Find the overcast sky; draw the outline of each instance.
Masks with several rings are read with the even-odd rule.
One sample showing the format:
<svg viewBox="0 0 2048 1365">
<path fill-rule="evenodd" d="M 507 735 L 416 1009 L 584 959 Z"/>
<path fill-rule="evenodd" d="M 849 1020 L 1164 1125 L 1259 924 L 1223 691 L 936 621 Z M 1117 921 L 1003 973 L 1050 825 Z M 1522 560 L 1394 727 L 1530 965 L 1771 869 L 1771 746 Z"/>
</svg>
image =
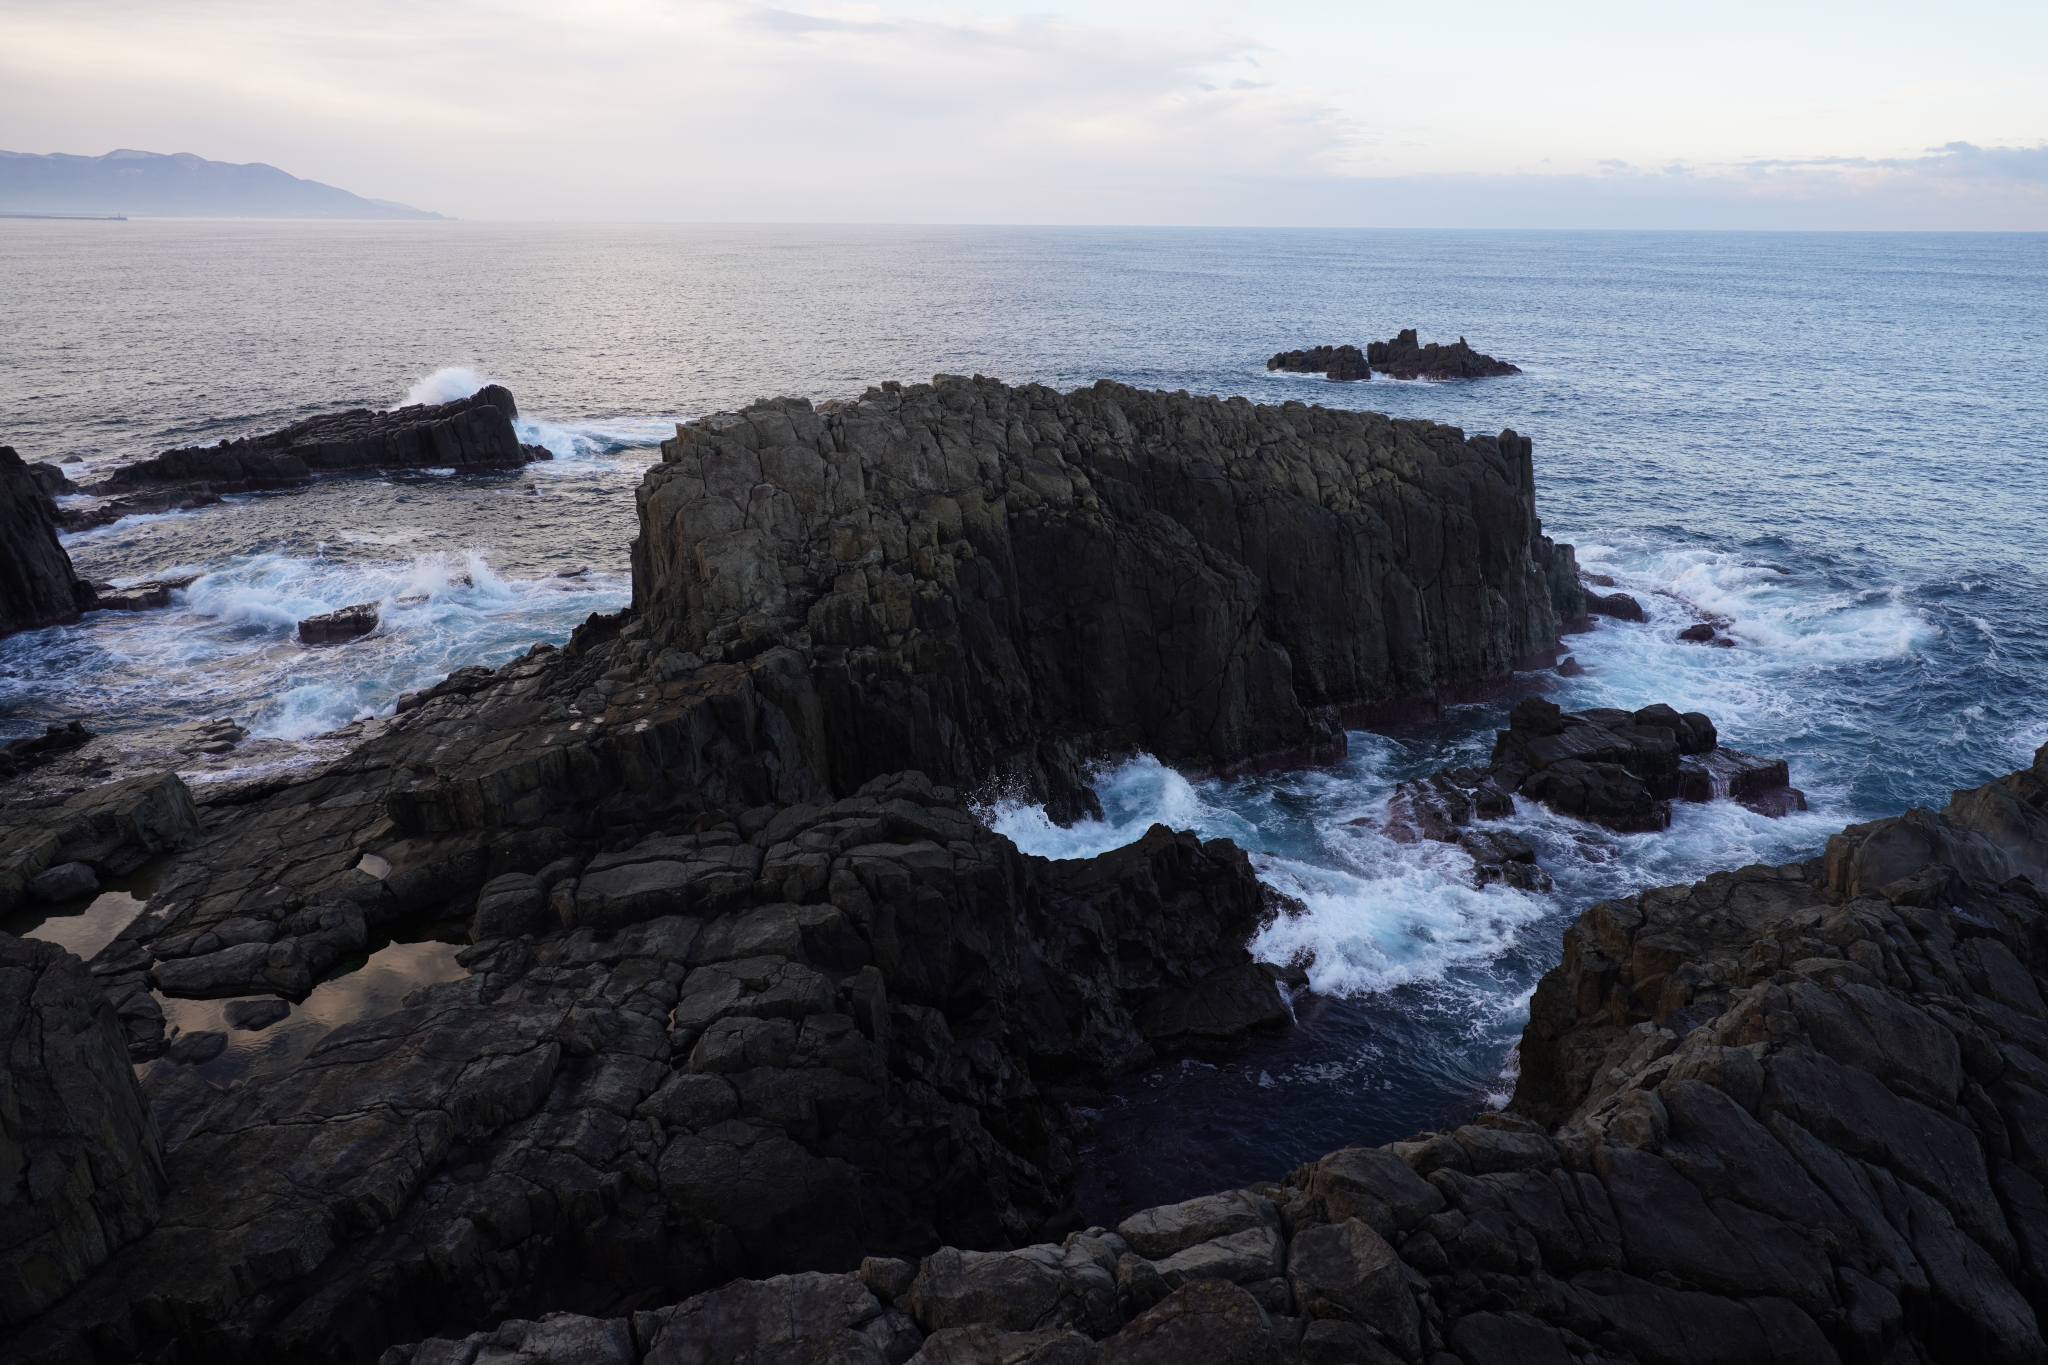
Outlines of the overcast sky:
<svg viewBox="0 0 2048 1365">
<path fill-rule="evenodd" d="M 850 4 L 732 0 L 0 0 L 0 148 L 96 154 L 122 147 L 269 163 L 311 179 L 465 218 L 738 221 L 1534 226 L 2048 228 L 2048 3 L 1770 4 L 1293 3 L 1197 6 L 1150 0 Z"/>
</svg>

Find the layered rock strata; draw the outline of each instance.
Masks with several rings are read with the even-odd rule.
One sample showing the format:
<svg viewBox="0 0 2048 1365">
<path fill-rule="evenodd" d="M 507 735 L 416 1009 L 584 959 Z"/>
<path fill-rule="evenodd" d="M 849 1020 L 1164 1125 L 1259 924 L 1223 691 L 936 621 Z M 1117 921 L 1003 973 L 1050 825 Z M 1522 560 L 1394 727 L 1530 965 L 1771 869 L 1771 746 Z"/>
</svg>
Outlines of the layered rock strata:
<svg viewBox="0 0 2048 1365">
<path fill-rule="evenodd" d="M 85 491 L 106 496 L 148 490 L 151 500 L 123 504 L 123 512 L 154 510 L 158 502 L 186 493 L 208 495 L 302 485 L 318 474 L 364 469 L 451 468 L 463 469 L 515 467 L 550 455 L 542 448 L 521 445 L 512 424 L 517 415 L 516 401 L 504 386 L 488 385 L 469 397 L 438 405 L 415 405 L 388 412 L 360 409 L 308 418 L 273 433 L 201 447 L 180 448 L 123 467 Z"/>
<path fill-rule="evenodd" d="M 1419 345 L 1416 329 L 1405 329 L 1388 341 L 1370 343 L 1366 349 L 1366 360 L 1373 369 L 1396 379 L 1454 380 L 1501 376 L 1520 373 L 1519 367 L 1477 352 L 1461 336 L 1456 343 Z"/>
<path fill-rule="evenodd" d="M 92 586 L 78 577 L 57 536 L 58 518 L 51 498 L 12 447 L 0 446 L 0 635 L 72 621 L 95 603 Z"/>
<path fill-rule="evenodd" d="M 1540 534 L 1528 437 L 1467 437 L 1455 428 L 1288 403 L 1280 407 L 1141 391 L 1106 382 L 1071 393 L 940 375 L 932 385 L 885 385 L 846 405 L 780 399 L 680 427 L 640 491 L 641 533 L 634 550 L 636 608 L 650 624 L 663 666 L 680 674 L 705 660 L 742 659 L 781 643 L 794 649 L 805 695 L 790 714 L 816 715 L 817 773 L 837 791 L 908 763 L 956 786 L 1006 779 L 1066 814 L 1087 807 L 1081 764 L 1095 754 L 1144 748 L 1177 765 L 1208 771 L 1341 754 L 1344 725 L 1498 691 L 1516 669 L 1554 662 L 1560 621 L 1583 611 L 1572 552 Z"/>
</svg>

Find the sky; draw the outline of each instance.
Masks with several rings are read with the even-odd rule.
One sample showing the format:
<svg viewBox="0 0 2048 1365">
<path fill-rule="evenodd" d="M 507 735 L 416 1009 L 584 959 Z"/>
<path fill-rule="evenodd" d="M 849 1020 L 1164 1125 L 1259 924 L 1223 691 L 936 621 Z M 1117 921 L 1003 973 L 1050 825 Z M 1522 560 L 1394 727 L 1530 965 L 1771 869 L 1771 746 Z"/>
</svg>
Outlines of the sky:
<svg viewBox="0 0 2048 1365">
<path fill-rule="evenodd" d="M 1156 0 L 853 4 L 732 0 L 0 0 L 0 149 L 94 155 L 122 147 L 271 165 L 356 192 L 470 219 L 1489 227 L 2048 229 L 2048 3 L 1612 4 L 1171 4 Z"/>
</svg>

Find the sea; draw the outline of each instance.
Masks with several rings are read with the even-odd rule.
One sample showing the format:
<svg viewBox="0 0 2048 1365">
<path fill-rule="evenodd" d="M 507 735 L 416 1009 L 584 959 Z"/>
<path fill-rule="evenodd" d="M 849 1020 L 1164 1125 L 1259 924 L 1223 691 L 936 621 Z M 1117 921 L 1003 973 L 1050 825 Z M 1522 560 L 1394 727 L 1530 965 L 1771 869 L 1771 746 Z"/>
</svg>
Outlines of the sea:
<svg viewBox="0 0 2048 1365">
<path fill-rule="evenodd" d="M 2048 235 L 286 223 L 130 219 L 125 222 L 0 221 L 0 442 L 85 480 L 159 450 L 266 431 L 321 411 L 444 400 L 499 381 L 517 395 L 522 436 L 556 457 L 515 472 L 367 474 L 123 522 L 64 538 L 78 570 L 101 583 L 192 577 L 163 612 L 114 614 L 0 640 L 0 739 L 73 718 L 117 737 L 232 716 L 270 766 L 316 763 L 339 749 L 330 733 L 467 663 L 497 664 L 628 600 L 635 485 L 674 424 L 765 396 L 852 397 L 872 383 L 966 372 L 1070 388 L 1100 379 L 1271 403 L 1291 399 L 1531 436 L 1544 529 L 1646 606 L 1647 624 L 1606 621 L 1567 642 L 1584 673 L 1519 675 L 1507 695 L 1400 728 L 1354 733 L 1342 763 L 1236 780 L 1191 780 L 1144 754 L 1121 756 L 1095 774 L 1105 819 L 1060 829 L 1041 810 L 997 801 L 983 815 L 1029 853 L 1078 858 L 1123 845 L 1157 822 L 1236 840 L 1292 904 L 1253 944 L 1261 958 L 1308 965 L 1294 1028 L 1233 1053 L 1163 1063 L 1068 1104 L 1084 1212 L 1095 1218 L 1266 1177 L 1350 1142 L 1382 1143 L 1504 1102 L 1529 995 L 1573 918 L 1596 900 L 1746 864 L 1808 859 L 1844 824 L 1931 804 L 2027 762 L 2048 728 Z M 1485 757 L 1514 699 L 1539 691 L 1568 708 L 1666 703 L 1711 715 L 1726 745 L 1786 759 L 1810 809 L 1772 820 L 1726 802 L 1678 807 L 1666 833 L 1607 835 L 1524 806 L 1512 821 L 1556 879 L 1549 893 L 1476 886 L 1455 848 L 1394 843 L 1374 828 L 1395 782 Z M 1485 381 L 1337 383 L 1263 368 L 1283 348 L 1384 339 L 1405 326 L 1513 361 L 1523 373 Z M 343 648 L 303 649 L 292 636 L 299 617 L 369 599 L 388 604 L 377 634 Z M 1721 623 L 1732 649 L 1681 642 L 1677 630 L 1702 618 Z"/>
</svg>

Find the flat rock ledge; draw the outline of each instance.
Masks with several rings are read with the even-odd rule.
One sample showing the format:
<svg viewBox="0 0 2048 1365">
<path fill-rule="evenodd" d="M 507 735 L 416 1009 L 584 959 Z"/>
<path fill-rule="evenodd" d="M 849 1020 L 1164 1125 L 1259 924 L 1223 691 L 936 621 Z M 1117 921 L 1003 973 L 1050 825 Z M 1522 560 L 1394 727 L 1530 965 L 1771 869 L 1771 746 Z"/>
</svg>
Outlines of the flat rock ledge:
<svg viewBox="0 0 2048 1365">
<path fill-rule="evenodd" d="M 409 406 L 388 412 L 360 409 L 310 417 L 272 433 L 200 447 L 180 448 L 120 467 L 83 491 L 104 499 L 100 504 L 66 511 L 66 529 L 79 530 L 134 514 L 210 505 L 222 494 L 302 486 L 318 475 L 369 469 L 454 468 L 460 470 L 512 468 L 553 456 L 542 447 L 521 445 L 515 432 L 516 400 L 502 385 L 487 385 L 474 394 L 445 404 Z"/>
</svg>

